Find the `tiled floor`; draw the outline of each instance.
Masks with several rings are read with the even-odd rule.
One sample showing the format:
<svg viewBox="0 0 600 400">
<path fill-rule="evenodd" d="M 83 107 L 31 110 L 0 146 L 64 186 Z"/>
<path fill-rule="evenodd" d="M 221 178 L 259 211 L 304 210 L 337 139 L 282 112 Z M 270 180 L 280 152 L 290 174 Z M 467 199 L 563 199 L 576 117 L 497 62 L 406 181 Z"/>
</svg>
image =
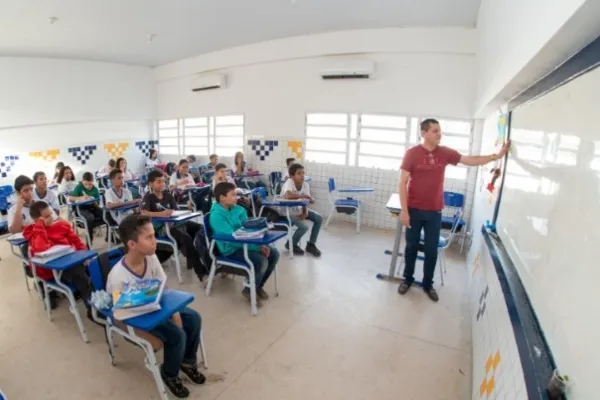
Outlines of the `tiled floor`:
<svg viewBox="0 0 600 400">
<path fill-rule="evenodd" d="M 451 251 L 445 287 L 439 289 L 441 301 L 435 305 L 416 287 L 403 297 L 397 294 L 395 285 L 375 280 L 375 273 L 388 271 L 389 258 L 382 253 L 392 245 L 393 233 L 366 228 L 358 236 L 351 224 L 336 222 L 323 232 L 319 243 L 324 255 L 319 260 L 306 256 L 289 260 L 283 250 L 279 270 L 280 297 L 271 299 L 254 318 L 240 294 L 241 281 L 227 278 L 216 280 L 211 297 L 205 297 L 198 281 L 188 272 L 185 285 L 177 285 L 171 265 L 167 267 L 171 286 L 196 293 L 194 307 L 202 314 L 211 373 L 227 373 L 225 382 L 192 388 L 192 398 L 228 400 L 274 399 L 415 400 L 467 399 L 471 397 L 471 331 L 466 304 L 467 282 L 463 258 Z M 49 322 L 35 292 L 26 292 L 22 272 L 5 241 L 0 240 L 0 389 L 11 399 L 158 399 L 158 394 L 150 373 L 143 367 L 143 351 L 117 338 L 116 367 L 110 365 L 102 330 L 86 320 L 90 344 L 83 343 L 64 299 L 54 314 L 54 322 Z M 265 288 L 272 293 L 272 282 Z"/>
</svg>

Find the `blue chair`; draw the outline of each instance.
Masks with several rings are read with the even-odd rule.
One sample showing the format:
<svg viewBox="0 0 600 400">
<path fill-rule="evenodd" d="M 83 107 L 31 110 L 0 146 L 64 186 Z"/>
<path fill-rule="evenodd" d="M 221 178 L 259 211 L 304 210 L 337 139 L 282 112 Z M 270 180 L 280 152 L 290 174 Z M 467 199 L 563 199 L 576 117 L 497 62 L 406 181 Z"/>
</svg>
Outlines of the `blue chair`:
<svg viewBox="0 0 600 400">
<path fill-rule="evenodd" d="M 445 257 L 445 251 L 451 244 L 461 220 L 462 212 L 460 208 L 453 217 L 451 221 L 452 225 L 451 229 L 447 235 L 440 234 L 438 245 L 438 262 L 440 265 L 439 269 L 440 273 L 441 285 L 444 286 L 444 274 L 447 270 L 447 265 Z M 420 244 L 424 246 L 424 232 L 421 232 Z M 418 254 L 417 257 L 420 260 L 424 261 L 424 255 Z"/>
<path fill-rule="evenodd" d="M 360 200 L 352 197 L 340 198 L 339 193 L 351 193 L 355 194 L 373 192 L 374 188 L 360 188 L 336 189 L 336 186 L 334 178 L 329 178 L 328 182 L 329 198 L 331 206 L 330 211 L 325 226 L 327 228 L 333 215 L 334 211 L 350 215 L 356 214 L 355 218 L 356 220 L 356 229 L 357 233 L 360 233 L 361 216 L 361 204 Z"/>
<path fill-rule="evenodd" d="M 271 191 L 271 195 L 274 196 L 278 196 L 280 193 L 282 185 L 281 183 L 282 177 L 282 173 L 278 171 L 274 171 L 269 174 L 269 180 Z"/>
<path fill-rule="evenodd" d="M 208 279 L 205 291 L 207 298 L 210 294 L 213 282 L 218 269 L 222 267 L 229 267 L 230 270 L 238 270 L 237 274 L 245 277 L 244 287 L 249 288 L 251 296 L 251 311 L 252 315 L 257 315 L 256 286 L 254 270 L 254 266 L 250 259 L 247 257 L 248 245 L 244 243 L 244 250 L 246 260 L 242 261 L 224 256 L 220 255 L 216 246 L 216 241 L 213 240 L 212 229 L 210 226 L 209 218 L 210 214 L 206 214 L 203 218 L 203 223 L 204 231 L 212 262 L 211 268 Z M 273 272 L 275 285 L 275 295 L 278 296 L 277 272 L 276 267 Z"/>
<path fill-rule="evenodd" d="M 92 247 L 92 241 L 89 232 L 87 219 L 82 216 L 79 209 L 76 205 L 69 205 L 68 214 L 68 219 L 72 222 L 73 226 L 75 232 L 77 232 L 77 227 L 84 229 L 85 232 L 86 244 L 90 250 Z M 107 223 L 102 219 L 95 221 L 99 223 L 95 228 L 100 228 Z"/>
<path fill-rule="evenodd" d="M 113 315 L 111 310 L 99 310 L 92 306 L 92 314 L 95 320 L 105 326 L 110 361 L 114 367 L 115 346 L 114 344 L 113 333 L 120 335 L 139 347 L 145 352 L 145 366 L 152 373 L 160 395 L 161 399 L 165 400 L 169 399 L 168 395 L 160 374 L 160 370 L 156 359 L 155 352 L 161 350 L 154 348 L 150 341 L 137 335 L 134 328 L 124 323 L 117 324 L 113 319 Z M 105 290 L 106 283 L 103 276 L 101 266 L 98 258 L 96 258 L 88 265 L 88 271 L 90 275 L 93 286 L 95 290 Z M 118 248 L 109 251 L 104 255 L 107 259 L 110 268 L 117 264 L 124 254 L 122 248 Z M 200 347 L 202 362 L 206 368 L 208 366 L 203 338 L 201 333 L 200 340 Z M 98 314 L 101 314 L 105 319 L 99 318 Z"/>
<path fill-rule="evenodd" d="M 448 227 L 452 227 L 454 222 L 454 216 L 459 209 L 461 211 L 461 215 L 464 214 L 464 195 L 460 193 L 455 192 L 451 192 L 445 191 L 443 195 L 444 197 L 444 203 L 445 207 L 444 211 L 448 210 L 445 215 L 442 216 L 442 226 Z M 462 253 L 466 236 L 466 222 L 462 218 L 458 221 L 457 234 L 461 236 L 461 253 Z"/>
</svg>

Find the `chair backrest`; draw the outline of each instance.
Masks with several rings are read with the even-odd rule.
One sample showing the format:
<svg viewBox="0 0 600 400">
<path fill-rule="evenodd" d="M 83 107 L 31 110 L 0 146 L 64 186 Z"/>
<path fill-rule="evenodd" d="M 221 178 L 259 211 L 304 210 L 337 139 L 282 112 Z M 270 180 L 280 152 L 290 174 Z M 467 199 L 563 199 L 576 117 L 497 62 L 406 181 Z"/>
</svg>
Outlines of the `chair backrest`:
<svg viewBox="0 0 600 400">
<path fill-rule="evenodd" d="M 451 207 L 458 208 L 462 209 L 464 205 L 464 195 L 460 193 L 452 192 L 444 192 L 444 205 L 447 207 Z"/>
<path fill-rule="evenodd" d="M 265 187 L 256 187 L 256 188 L 251 190 L 251 192 L 253 196 L 257 194 L 263 199 L 265 199 L 267 196 L 267 191 Z"/>
<path fill-rule="evenodd" d="M 281 181 L 282 177 L 282 173 L 278 171 L 274 171 L 269 174 L 269 181 L 272 188 Z"/>
<path fill-rule="evenodd" d="M 212 240 L 212 229 L 209 221 L 210 213 L 208 213 L 203 216 L 203 227 L 207 240 L 210 241 Z"/>
<path fill-rule="evenodd" d="M 88 272 L 90 276 L 93 288 L 96 290 L 104 290 L 106 286 L 105 275 L 108 276 L 107 273 L 103 273 L 102 263 L 109 268 L 104 268 L 104 271 L 108 271 L 121 260 L 124 255 L 124 251 L 123 247 L 120 247 L 101 254 L 90 262 L 88 266 Z"/>
<path fill-rule="evenodd" d="M 462 208 L 459 208 L 455 214 L 453 218 L 452 225 L 450 232 L 450 234 L 447 238 L 447 241 L 445 246 L 443 246 L 447 248 L 450 245 L 457 230 L 461 222 L 462 212 Z"/>
<path fill-rule="evenodd" d="M 328 189 L 330 193 L 335 191 L 336 189 L 335 182 L 334 178 L 330 177 L 328 180 Z"/>
</svg>

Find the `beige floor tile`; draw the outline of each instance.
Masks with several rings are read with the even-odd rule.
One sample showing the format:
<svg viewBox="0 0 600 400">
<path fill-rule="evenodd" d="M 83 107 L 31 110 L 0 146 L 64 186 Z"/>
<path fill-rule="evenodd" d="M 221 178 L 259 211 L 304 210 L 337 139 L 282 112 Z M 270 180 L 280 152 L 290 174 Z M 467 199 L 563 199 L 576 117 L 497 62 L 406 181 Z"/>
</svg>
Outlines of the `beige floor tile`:
<svg viewBox="0 0 600 400">
<path fill-rule="evenodd" d="M 451 252 L 445 287 L 439 289 L 441 300 L 435 305 L 416 287 L 405 296 L 398 296 L 396 285 L 376 280 L 375 273 L 388 271 L 390 259 L 382 251 L 392 245 L 393 233 L 364 227 L 358 236 L 350 223 L 334 223 L 318 240 L 324 257 L 317 260 L 310 256 L 290 258 L 280 243 L 281 261 L 278 269 L 280 297 L 275 297 L 272 280 L 265 287 L 272 297 L 255 318 L 251 316 L 249 307 L 240 294 L 241 278 L 217 277 L 210 297 L 204 297 L 204 288 L 183 261 L 184 284 L 177 283 L 172 265 L 167 264 L 169 286 L 196 293 L 193 307 L 201 313 L 211 372 L 226 372 L 225 382 L 192 389 L 192 398 L 228 400 L 241 398 L 250 399 L 461 399 L 470 398 L 470 328 L 466 304 L 467 282 L 463 258 Z M 0 240 L 0 387 L 10 399 L 101 399 L 157 399 L 158 395 L 150 373 L 144 368 L 142 351 L 118 338 L 115 367 L 110 366 L 103 331 L 85 319 L 90 344 L 83 343 L 64 299 L 49 322 L 35 291 L 26 292 L 22 271 L 5 242 Z M 101 247 L 104 243 L 100 237 L 94 247 Z"/>
</svg>

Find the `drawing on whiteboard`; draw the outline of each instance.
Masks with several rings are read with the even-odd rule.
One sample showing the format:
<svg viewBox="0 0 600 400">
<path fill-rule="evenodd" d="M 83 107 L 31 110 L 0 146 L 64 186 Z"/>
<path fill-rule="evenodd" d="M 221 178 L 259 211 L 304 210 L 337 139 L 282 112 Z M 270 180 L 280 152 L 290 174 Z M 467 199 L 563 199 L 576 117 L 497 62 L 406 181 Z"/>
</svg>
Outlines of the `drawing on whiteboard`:
<svg viewBox="0 0 600 400">
<path fill-rule="evenodd" d="M 490 182 L 487 186 L 486 188 L 490 193 L 494 193 L 495 188 L 495 184 L 498 179 L 501 175 L 501 169 L 499 168 L 492 168 L 490 172 L 492 174 L 492 178 Z"/>
<path fill-rule="evenodd" d="M 501 356 L 498 350 L 494 355 L 490 354 L 487 359 L 485 366 L 485 375 L 481 383 L 480 388 L 480 396 L 483 397 L 484 395 L 489 398 L 493 392 L 495 388 L 496 384 L 495 377 L 495 373 L 501 361 Z"/>
</svg>

